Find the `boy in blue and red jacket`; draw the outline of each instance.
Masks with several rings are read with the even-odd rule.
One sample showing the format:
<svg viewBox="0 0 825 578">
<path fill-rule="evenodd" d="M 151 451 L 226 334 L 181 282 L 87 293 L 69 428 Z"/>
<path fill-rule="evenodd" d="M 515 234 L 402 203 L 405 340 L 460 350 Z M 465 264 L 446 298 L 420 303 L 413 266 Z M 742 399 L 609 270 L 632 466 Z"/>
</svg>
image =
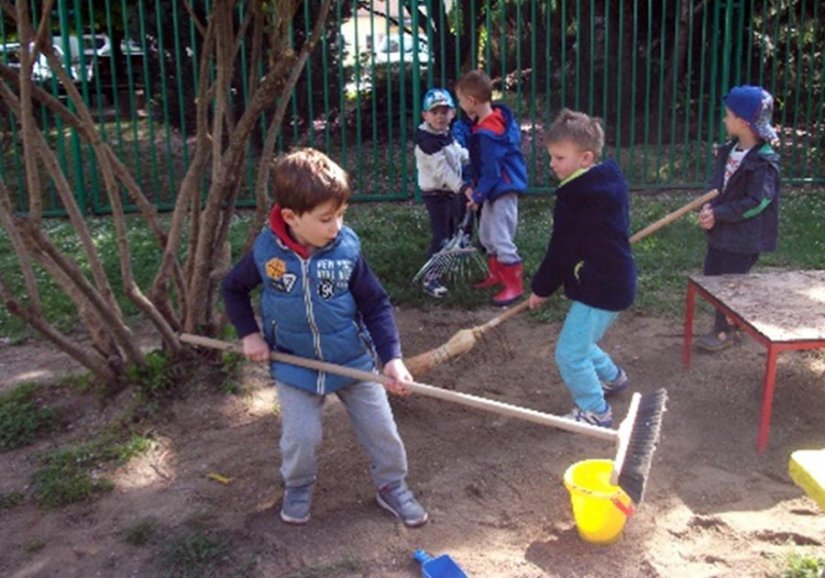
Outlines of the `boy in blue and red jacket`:
<svg viewBox="0 0 825 578">
<path fill-rule="evenodd" d="M 526 163 L 520 147 L 521 134 L 519 125 L 512 112 L 506 105 L 492 102 L 492 82 L 485 73 L 475 70 L 467 73 L 457 82 L 456 89 L 460 107 L 473 122 L 468 142 L 471 183 L 463 187 L 470 209 L 481 206 L 478 234 L 488 256 L 489 276 L 474 287 L 483 288 L 504 285 L 503 290 L 492 297 L 493 305 L 506 306 L 523 296 L 523 264 L 515 242 L 518 219 L 518 194 L 524 191 L 527 185 Z"/>
<path fill-rule="evenodd" d="M 548 249 L 533 280 L 529 305 L 531 309 L 541 306 L 560 286 L 572 302 L 557 342 L 555 357 L 562 378 L 577 405 L 567 417 L 594 425 L 612 427 L 612 411 L 605 398 L 629 387 L 627 375 L 598 344 L 621 310 L 629 308 L 635 297 L 636 269 L 628 238 L 629 222 L 628 188 L 623 174 L 613 160 L 597 163 L 604 144 L 604 133 L 600 121 L 585 114 L 563 109 L 545 135 L 551 168 L 561 182 L 557 190 L 553 218 L 553 229 Z"/>
<path fill-rule="evenodd" d="M 278 202 L 271 211 L 269 223 L 256 238 L 252 251 L 243 257 L 225 278 L 221 286 L 227 314 L 242 341 L 244 354 L 251 361 L 269 362 L 271 349 L 366 371 L 376 371 L 376 355 L 383 364 L 383 373 L 394 380 L 385 388 L 402 395 L 408 393 L 402 382 L 413 380 L 402 360 L 399 335 L 389 298 L 362 256 L 358 236 L 342 223 L 350 193 L 347 173 L 324 154 L 312 149 L 300 149 L 277 160 L 272 171 L 273 193 Z M 366 382 L 275 361 L 269 363 L 278 396 L 282 429 L 280 443 L 282 458 L 281 473 L 286 487 L 279 516 L 286 523 L 303 524 L 309 521 L 312 496 L 318 469 L 316 453 L 322 438 L 322 412 L 326 395 L 335 393 L 346 407 L 354 428 L 372 461 L 371 475 L 377 488 L 377 503 L 411 527 L 423 525 L 429 516 L 406 486 L 407 459 L 384 388 L 379 382 Z M 262 334 L 252 308 L 250 293 L 261 285 L 260 308 L 263 326 Z"/>
<path fill-rule="evenodd" d="M 716 189 L 721 193 L 702 209 L 699 216 L 699 226 L 707 231 L 708 242 L 704 265 L 704 275 L 744 274 L 749 272 L 762 252 L 776 250 L 779 220 L 780 164 L 779 156 L 770 145 L 778 138 L 771 124 L 773 97 L 759 86 L 744 85 L 735 87 L 724 97 L 725 111 L 724 124 L 730 140 L 718 150 L 716 162 L 708 190 Z M 728 323 L 724 314 L 717 311 L 713 328 L 695 341 L 697 347 L 708 352 L 717 352 L 735 343 L 735 328 Z"/>
</svg>

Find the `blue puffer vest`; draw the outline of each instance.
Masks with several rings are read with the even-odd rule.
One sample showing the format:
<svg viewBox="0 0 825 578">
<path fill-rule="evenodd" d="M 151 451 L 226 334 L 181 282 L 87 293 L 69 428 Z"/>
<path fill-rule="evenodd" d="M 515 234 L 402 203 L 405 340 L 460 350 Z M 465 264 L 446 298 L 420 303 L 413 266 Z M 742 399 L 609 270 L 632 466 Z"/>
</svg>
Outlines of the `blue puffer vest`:
<svg viewBox="0 0 825 578">
<path fill-rule="evenodd" d="M 262 279 L 261 306 L 264 337 L 273 349 L 303 357 L 330 362 L 366 371 L 372 371 L 375 367 L 374 349 L 369 334 L 360 319 L 355 300 L 349 289 L 349 281 L 360 254 L 360 241 L 351 229 L 343 227 L 335 241 L 318 250 L 307 259 L 302 258 L 289 248 L 267 227 L 258 236 L 253 247 L 253 255 Z M 321 396 L 353 383 L 354 379 L 274 361 L 270 366 L 273 379 Z"/>
</svg>

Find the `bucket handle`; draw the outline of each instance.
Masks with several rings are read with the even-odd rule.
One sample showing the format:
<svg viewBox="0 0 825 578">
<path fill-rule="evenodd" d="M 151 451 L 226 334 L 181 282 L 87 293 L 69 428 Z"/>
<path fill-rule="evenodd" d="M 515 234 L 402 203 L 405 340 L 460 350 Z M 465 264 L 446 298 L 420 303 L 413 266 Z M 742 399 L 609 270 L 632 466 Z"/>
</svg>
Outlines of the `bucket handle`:
<svg viewBox="0 0 825 578">
<path fill-rule="evenodd" d="M 626 505 L 620 500 L 618 496 L 612 496 L 611 500 L 615 507 L 621 511 L 626 517 L 632 517 L 635 513 L 635 509 L 632 503 Z"/>
</svg>

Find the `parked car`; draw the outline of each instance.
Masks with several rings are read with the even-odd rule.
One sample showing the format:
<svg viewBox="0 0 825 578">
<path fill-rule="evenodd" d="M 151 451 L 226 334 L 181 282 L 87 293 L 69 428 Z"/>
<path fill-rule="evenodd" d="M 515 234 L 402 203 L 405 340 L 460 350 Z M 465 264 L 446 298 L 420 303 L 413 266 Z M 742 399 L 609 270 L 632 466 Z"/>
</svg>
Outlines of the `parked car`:
<svg viewBox="0 0 825 578">
<path fill-rule="evenodd" d="M 77 36 L 68 36 L 65 42 L 62 36 L 53 36 L 52 41 L 52 47 L 58 59 L 67 69 L 69 77 L 73 82 L 78 83 L 85 79 L 88 83 L 93 77 L 93 67 L 89 57 L 84 54 L 85 66 L 81 66 L 81 55 L 82 46 Z M 39 82 L 46 82 L 55 77 L 47 58 L 44 54 L 40 53 L 34 63 L 32 75 L 33 79 Z M 70 57 L 66 58 L 66 48 Z M 34 50 L 33 44 L 29 49 Z"/>
<path fill-rule="evenodd" d="M 130 38 L 128 39 L 123 39 L 120 44 L 120 47 L 123 54 L 127 56 L 144 56 L 144 51 L 140 42 L 136 40 Z"/>
<path fill-rule="evenodd" d="M 406 33 L 402 35 L 396 34 L 389 34 L 380 39 L 374 50 L 374 59 L 376 64 L 398 64 L 400 63 L 411 64 L 415 62 L 415 49 L 413 36 Z M 426 37 L 418 36 L 418 49 L 417 58 L 420 66 L 425 66 L 429 64 L 430 58 L 429 49 Z"/>
<path fill-rule="evenodd" d="M 18 69 L 20 68 L 20 53 L 21 47 L 19 43 L 15 42 L 5 42 L 0 45 L 0 62 L 11 68 Z"/>
<path fill-rule="evenodd" d="M 111 41 L 108 35 L 100 33 L 86 34 L 82 35 L 83 51 L 86 62 L 92 62 L 95 57 L 110 57 L 112 53 Z"/>
<path fill-rule="evenodd" d="M 72 35 L 66 37 L 58 36 L 52 36 L 52 46 L 57 56 L 67 69 L 70 77 L 74 82 L 79 82 L 84 79 L 89 83 L 94 79 L 96 70 L 103 66 L 106 58 L 110 58 L 112 54 L 111 41 L 107 34 L 91 33 L 80 36 Z M 33 63 L 32 79 L 43 83 L 55 77 L 45 55 L 41 53 Z M 19 43 L 7 43 L 0 46 L 0 52 L 9 66 L 19 67 L 19 55 L 20 47 Z M 66 54 L 67 48 L 70 55 L 67 65 Z M 33 45 L 30 50 L 34 49 Z"/>
</svg>

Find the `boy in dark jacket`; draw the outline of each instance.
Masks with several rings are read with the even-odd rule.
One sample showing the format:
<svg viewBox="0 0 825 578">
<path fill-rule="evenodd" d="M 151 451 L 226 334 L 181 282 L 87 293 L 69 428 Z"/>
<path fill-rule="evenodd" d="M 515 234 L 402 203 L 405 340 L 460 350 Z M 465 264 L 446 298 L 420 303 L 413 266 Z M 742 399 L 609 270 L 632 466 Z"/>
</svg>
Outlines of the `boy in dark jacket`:
<svg viewBox="0 0 825 578">
<path fill-rule="evenodd" d="M 504 285 L 503 290 L 491 298 L 494 305 L 505 306 L 517 301 L 523 294 L 523 264 L 514 241 L 518 219 L 518 194 L 527 188 L 526 163 L 520 147 L 520 127 L 511 110 L 506 105 L 492 103 L 492 82 L 485 73 L 475 70 L 467 73 L 457 82 L 456 91 L 460 106 L 473 122 L 468 142 L 471 183 L 463 188 L 470 209 L 481 206 L 478 234 L 488 256 L 489 276 L 474 287 L 482 288 Z"/>
<path fill-rule="evenodd" d="M 704 264 L 704 275 L 737 274 L 748 273 L 762 252 L 775 250 L 777 242 L 780 177 L 779 155 L 770 146 L 778 137 L 771 124 L 773 97 L 759 86 L 744 85 L 735 87 L 724 97 L 725 111 L 724 122 L 730 141 L 719 149 L 709 188 L 718 190 L 720 195 L 704 206 L 699 215 L 699 225 L 708 232 L 708 244 Z M 733 344 L 736 333 L 722 312 L 716 312 L 713 330 L 696 340 L 696 347 L 709 352 L 719 351 Z"/>
<path fill-rule="evenodd" d="M 572 302 L 557 342 L 555 357 L 562 378 L 577 406 L 567 417 L 574 420 L 605 427 L 612 427 L 612 411 L 605 398 L 627 388 L 629 384 L 626 373 L 597 344 L 622 310 L 629 308 L 635 298 L 636 270 L 628 239 L 629 219 L 627 184 L 618 166 L 611 160 L 597 164 L 604 142 L 604 133 L 600 121 L 585 114 L 563 109 L 545 135 L 551 168 L 561 182 L 556 192 L 552 234 L 547 251 L 533 280 L 529 306 L 533 309 L 543 304 L 554 291 L 563 285 L 565 294 Z"/>
<path fill-rule="evenodd" d="M 227 313 L 242 341 L 244 354 L 251 361 L 268 362 L 272 349 L 316 360 L 326 361 L 364 371 L 375 371 L 375 355 L 383 362 L 383 373 L 394 380 L 386 389 L 401 394 L 409 393 L 402 383 L 412 379 L 402 360 L 399 336 L 389 298 L 363 258 L 357 235 L 342 223 L 350 193 L 348 178 L 344 170 L 322 153 L 312 149 L 300 149 L 281 158 L 274 165 L 271 178 L 277 203 L 271 211 L 269 223 L 259 234 L 250 253 L 244 256 L 225 278 L 221 286 Z M 285 487 L 280 516 L 285 523 L 304 524 L 309 521 L 312 496 L 318 468 L 316 453 L 322 438 L 322 410 L 327 394 L 335 393 L 347 409 L 353 428 L 372 461 L 371 475 L 377 489 L 377 503 L 411 527 L 423 525 L 429 516 L 406 486 L 407 456 L 395 424 L 384 386 L 274 361 L 269 363 L 280 406 L 282 471 Z M 253 312 L 249 293 L 261 285 L 260 307 L 263 335 Z"/>
</svg>

